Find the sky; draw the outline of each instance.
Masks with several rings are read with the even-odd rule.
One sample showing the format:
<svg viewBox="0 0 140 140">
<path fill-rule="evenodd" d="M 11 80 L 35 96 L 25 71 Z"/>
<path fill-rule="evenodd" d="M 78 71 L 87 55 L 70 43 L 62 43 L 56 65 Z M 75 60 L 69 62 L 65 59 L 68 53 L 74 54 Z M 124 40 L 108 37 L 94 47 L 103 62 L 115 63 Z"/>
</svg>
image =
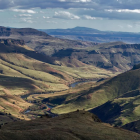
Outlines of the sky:
<svg viewBox="0 0 140 140">
<path fill-rule="evenodd" d="M 115 31 L 136 32 L 140 32 L 140 0 L 0 0 L 0 26 L 19 28 L 23 28 L 28 27 L 39 29 L 55 29 L 62 28 L 64 29 L 69 28 L 73 28 L 77 26 L 88 27 L 105 31 Z"/>
</svg>

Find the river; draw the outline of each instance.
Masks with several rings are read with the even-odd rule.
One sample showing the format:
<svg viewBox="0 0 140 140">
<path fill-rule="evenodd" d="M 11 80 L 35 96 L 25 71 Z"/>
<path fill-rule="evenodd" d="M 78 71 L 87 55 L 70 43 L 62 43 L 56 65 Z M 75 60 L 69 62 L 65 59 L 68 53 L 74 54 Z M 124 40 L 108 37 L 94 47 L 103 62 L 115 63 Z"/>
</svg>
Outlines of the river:
<svg viewBox="0 0 140 140">
<path fill-rule="evenodd" d="M 73 88 L 77 86 L 78 84 L 90 82 L 96 82 L 98 80 L 93 80 L 89 81 L 78 81 L 71 84 L 69 85 L 71 86 L 68 86 Z"/>
<path fill-rule="evenodd" d="M 77 85 L 83 83 L 90 82 L 92 81 L 78 81 L 76 82 L 75 82 L 71 84 L 70 85 L 69 87 L 73 88 L 77 86 Z M 54 106 L 52 106 L 48 104 L 46 104 L 49 109 L 50 107 L 50 110 L 47 112 L 49 113 L 53 116 L 55 116 L 55 114 L 51 113 L 51 110 Z M 24 99 L 31 95 L 36 94 L 40 94 L 38 93 L 32 93 L 25 95 L 22 96 L 20 97 Z M 26 114 L 30 112 L 32 110 L 26 109 L 28 110 L 24 111 L 24 114 Z M 91 80 L 95 82 L 97 80 Z"/>
</svg>

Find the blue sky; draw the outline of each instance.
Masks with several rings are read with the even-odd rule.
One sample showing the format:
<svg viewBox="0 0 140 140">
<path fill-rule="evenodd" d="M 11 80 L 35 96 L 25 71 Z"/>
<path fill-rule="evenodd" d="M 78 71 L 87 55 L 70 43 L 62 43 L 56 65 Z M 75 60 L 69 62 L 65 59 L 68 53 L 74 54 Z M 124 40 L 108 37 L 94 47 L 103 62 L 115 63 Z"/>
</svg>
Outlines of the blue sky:
<svg viewBox="0 0 140 140">
<path fill-rule="evenodd" d="M 18 27 L 19 28 L 30 27 L 38 29 L 44 29 L 67 28 L 72 28 L 78 26 L 88 27 L 95 28 L 101 30 L 123 31 L 134 32 L 140 32 L 140 1 L 138 0 L 83 0 L 0 0 L 0 26 Z"/>
</svg>

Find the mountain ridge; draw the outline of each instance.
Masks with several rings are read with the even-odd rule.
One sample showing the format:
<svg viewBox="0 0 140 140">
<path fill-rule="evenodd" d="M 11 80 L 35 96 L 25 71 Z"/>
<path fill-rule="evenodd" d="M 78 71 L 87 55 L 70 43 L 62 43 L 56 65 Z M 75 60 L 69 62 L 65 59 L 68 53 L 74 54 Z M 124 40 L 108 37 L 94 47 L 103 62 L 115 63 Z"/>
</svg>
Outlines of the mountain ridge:
<svg viewBox="0 0 140 140">
<path fill-rule="evenodd" d="M 76 28 L 60 29 L 39 29 L 37 30 L 43 31 L 49 34 L 59 38 L 75 40 L 89 41 L 93 42 L 102 43 L 109 42 L 122 41 L 126 43 L 131 43 L 135 44 L 136 43 L 140 43 L 139 36 L 140 33 L 126 32 L 109 31 L 101 31 L 96 29 L 84 27 L 74 27 Z"/>
</svg>

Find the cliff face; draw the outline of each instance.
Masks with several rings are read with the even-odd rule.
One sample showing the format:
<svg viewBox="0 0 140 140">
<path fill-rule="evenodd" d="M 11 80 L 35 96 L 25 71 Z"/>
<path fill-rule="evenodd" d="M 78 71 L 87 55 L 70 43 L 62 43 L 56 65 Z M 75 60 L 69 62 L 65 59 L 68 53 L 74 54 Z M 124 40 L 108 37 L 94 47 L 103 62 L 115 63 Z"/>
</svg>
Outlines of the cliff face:
<svg viewBox="0 0 140 140">
<path fill-rule="evenodd" d="M 0 26 L 0 36 L 4 36 L 17 35 L 24 35 L 22 36 L 27 35 L 35 35 L 49 37 L 49 35 L 43 32 L 30 28 L 18 28 L 20 29 L 16 28 L 8 28 Z"/>
<path fill-rule="evenodd" d="M 89 48 L 81 49 L 62 49 L 52 55 L 61 61 L 65 61 L 67 58 L 72 59 L 76 59 L 82 62 L 83 63 L 93 65 L 102 68 L 109 69 L 117 71 L 126 71 L 130 69 L 136 64 L 140 63 L 140 45 L 138 44 L 125 44 L 119 45 L 107 46 L 106 44 L 102 45 L 103 46 L 98 45 L 95 47 L 88 49 Z"/>
<path fill-rule="evenodd" d="M 24 40 L 20 40 L 10 39 L 0 39 L 0 43 L 1 43 L 5 45 L 25 45 L 25 44 Z"/>
<path fill-rule="evenodd" d="M 10 28 L 0 27 L 0 38 L 12 38 L 16 39 L 15 43 L 23 45 L 24 43 L 28 46 L 36 51 L 45 55 L 53 56 L 63 64 L 67 66 L 73 67 L 74 66 L 82 66 L 86 64 L 91 65 L 93 65 L 100 68 L 108 69 L 110 70 L 123 72 L 124 71 L 130 70 L 135 64 L 140 63 L 140 45 L 138 44 L 126 44 L 122 42 L 117 42 L 98 44 L 90 42 L 74 41 L 72 40 L 60 39 L 52 37 L 45 33 L 34 29 L 29 28 L 17 29 Z M 17 41 L 18 38 L 24 40 L 24 42 L 20 41 Z M 11 41 L 5 41 L 5 43 L 14 43 Z"/>
</svg>

